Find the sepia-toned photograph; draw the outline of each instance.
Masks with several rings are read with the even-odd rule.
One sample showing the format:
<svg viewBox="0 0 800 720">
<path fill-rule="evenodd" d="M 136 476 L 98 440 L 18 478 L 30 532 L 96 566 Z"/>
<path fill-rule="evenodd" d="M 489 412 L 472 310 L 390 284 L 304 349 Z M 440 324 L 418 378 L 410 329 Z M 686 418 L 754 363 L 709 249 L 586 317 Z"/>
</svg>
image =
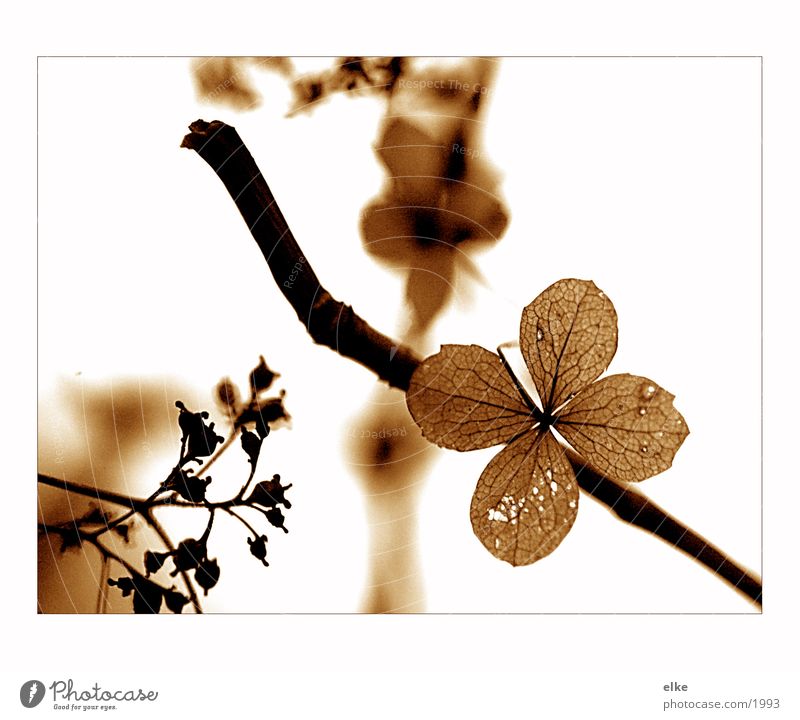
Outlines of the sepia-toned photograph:
<svg viewBox="0 0 800 720">
<path fill-rule="evenodd" d="M 761 61 L 759 57 L 254 57 L 45 57 L 38 59 L 38 210 L 36 612 L 43 614 L 758 614 L 762 612 Z"/>
</svg>

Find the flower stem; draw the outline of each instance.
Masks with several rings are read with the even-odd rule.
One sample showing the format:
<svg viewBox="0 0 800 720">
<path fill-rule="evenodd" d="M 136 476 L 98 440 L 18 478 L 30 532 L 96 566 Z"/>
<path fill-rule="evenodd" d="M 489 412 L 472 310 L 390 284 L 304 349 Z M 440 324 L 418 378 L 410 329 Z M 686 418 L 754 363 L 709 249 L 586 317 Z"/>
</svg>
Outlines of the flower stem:
<svg viewBox="0 0 800 720">
<path fill-rule="evenodd" d="M 762 603 L 762 586 L 759 578 L 733 561 L 707 540 L 672 516 L 644 495 L 637 487 L 611 480 L 590 467 L 571 449 L 564 448 L 573 467 L 581 489 L 597 501 L 603 504 L 621 520 L 651 533 L 696 560 L 760 607 Z"/>
</svg>

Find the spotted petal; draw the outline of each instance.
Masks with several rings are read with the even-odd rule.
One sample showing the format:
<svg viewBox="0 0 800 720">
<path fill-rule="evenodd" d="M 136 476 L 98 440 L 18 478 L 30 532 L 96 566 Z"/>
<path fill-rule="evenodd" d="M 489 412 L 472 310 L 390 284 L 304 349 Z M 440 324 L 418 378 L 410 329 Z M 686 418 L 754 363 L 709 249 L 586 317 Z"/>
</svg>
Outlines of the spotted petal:
<svg viewBox="0 0 800 720">
<path fill-rule="evenodd" d="M 440 446 L 461 451 L 490 447 L 507 441 L 533 426 L 530 410 L 525 404 L 498 355 L 476 345 L 443 345 L 440 352 L 424 360 L 414 372 L 406 396 L 407 405 L 414 420 L 428 440 Z"/>
<path fill-rule="evenodd" d="M 479 479 L 471 504 L 471 519 L 474 532 L 489 551 L 498 558 L 515 566 L 531 564 L 552 552 L 560 543 L 571 528 L 577 513 L 579 490 L 574 473 L 562 449 L 549 431 L 534 430 L 515 440 L 498 453 L 487 466 Z"/>
<path fill-rule="evenodd" d="M 597 379 L 608 366 L 617 349 L 617 316 L 611 301 L 589 280 L 565 279 L 554 283 L 523 310 L 520 328 L 520 347 L 532 378 L 546 411 L 552 411 L 558 408 L 573 395 Z"/>
<path fill-rule="evenodd" d="M 591 385 L 570 402 L 555 423 L 555 427 L 587 462 L 608 477 L 627 482 L 637 482 L 664 471 L 671 466 L 674 456 L 689 432 L 683 417 L 673 406 L 674 396 L 647 378 L 626 374 L 609 376 Z"/>
</svg>

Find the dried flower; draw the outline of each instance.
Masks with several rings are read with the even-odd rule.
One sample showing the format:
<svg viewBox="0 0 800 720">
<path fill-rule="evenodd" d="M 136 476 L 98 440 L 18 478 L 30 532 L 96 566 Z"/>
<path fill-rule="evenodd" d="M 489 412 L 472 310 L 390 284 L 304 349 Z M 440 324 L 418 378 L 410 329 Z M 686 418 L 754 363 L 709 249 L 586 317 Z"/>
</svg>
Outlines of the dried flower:
<svg viewBox="0 0 800 720">
<path fill-rule="evenodd" d="M 262 535 L 254 538 L 247 538 L 248 545 L 250 546 L 250 551 L 253 556 L 262 561 L 265 566 L 269 566 L 269 564 L 266 560 L 267 548 L 267 543 L 268 539 L 266 535 Z"/>
<path fill-rule="evenodd" d="M 213 588 L 218 582 L 220 575 L 220 569 L 216 559 L 206 559 L 202 560 L 195 570 L 194 576 L 196 581 L 204 590 L 204 594 L 207 595 L 209 589 Z"/>
<path fill-rule="evenodd" d="M 508 443 L 488 464 L 477 483 L 470 508 L 473 531 L 492 554 L 514 565 L 530 564 L 552 552 L 570 530 L 577 513 L 579 490 L 573 469 L 551 429 L 557 430 L 587 462 L 612 479 L 637 483 L 668 468 L 689 431 L 684 420 L 672 404 L 674 396 L 647 378 L 624 374 L 596 380 L 612 360 L 617 348 L 617 316 L 610 299 L 591 282 L 566 278 L 553 284 L 523 310 L 520 329 L 520 347 L 543 406 L 539 409 L 510 373 L 501 357 L 479 346 L 447 345 L 423 362 L 413 374 L 407 396 L 409 411 L 427 439 L 443 447 L 464 451 Z"/>
</svg>

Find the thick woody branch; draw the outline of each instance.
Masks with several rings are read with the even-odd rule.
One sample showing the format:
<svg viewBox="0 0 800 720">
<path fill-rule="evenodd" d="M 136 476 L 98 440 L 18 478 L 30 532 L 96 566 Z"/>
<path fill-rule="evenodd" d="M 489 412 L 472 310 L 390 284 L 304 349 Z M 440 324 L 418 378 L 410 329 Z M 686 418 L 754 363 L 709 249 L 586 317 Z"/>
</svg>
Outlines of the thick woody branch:
<svg viewBox="0 0 800 720">
<path fill-rule="evenodd" d="M 196 151 L 214 170 L 229 192 L 260 249 L 278 286 L 315 342 L 328 347 L 368 368 L 393 387 L 405 389 L 419 360 L 411 349 L 393 344 L 390 339 L 373 328 L 355 313 L 351 307 L 333 298 L 320 283 L 310 264 L 301 251 L 269 187 L 248 150 L 234 128 L 218 121 L 208 123 L 199 119 L 189 127 L 192 132 L 185 136 L 182 146 Z"/>
<path fill-rule="evenodd" d="M 191 131 L 183 140 L 182 147 L 193 149 L 207 162 L 220 178 L 237 206 L 262 252 L 276 282 L 315 342 L 325 345 L 342 355 L 357 361 L 390 385 L 404 391 L 408 389 L 411 376 L 421 361 L 412 351 L 378 332 L 357 315 L 351 307 L 333 299 L 321 284 L 290 230 L 263 175 L 235 129 L 219 121 L 207 122 L 199 120 L 190 126 Z M 622 520 L 653 534 L 696 560 L 761 607 L 761 581 L 650 500 L 639 489 L 612 480 L 585 466 L 582 460 L 570 451 L 570 458 L 583 491 L 606 506 Z"/>
</svg>

